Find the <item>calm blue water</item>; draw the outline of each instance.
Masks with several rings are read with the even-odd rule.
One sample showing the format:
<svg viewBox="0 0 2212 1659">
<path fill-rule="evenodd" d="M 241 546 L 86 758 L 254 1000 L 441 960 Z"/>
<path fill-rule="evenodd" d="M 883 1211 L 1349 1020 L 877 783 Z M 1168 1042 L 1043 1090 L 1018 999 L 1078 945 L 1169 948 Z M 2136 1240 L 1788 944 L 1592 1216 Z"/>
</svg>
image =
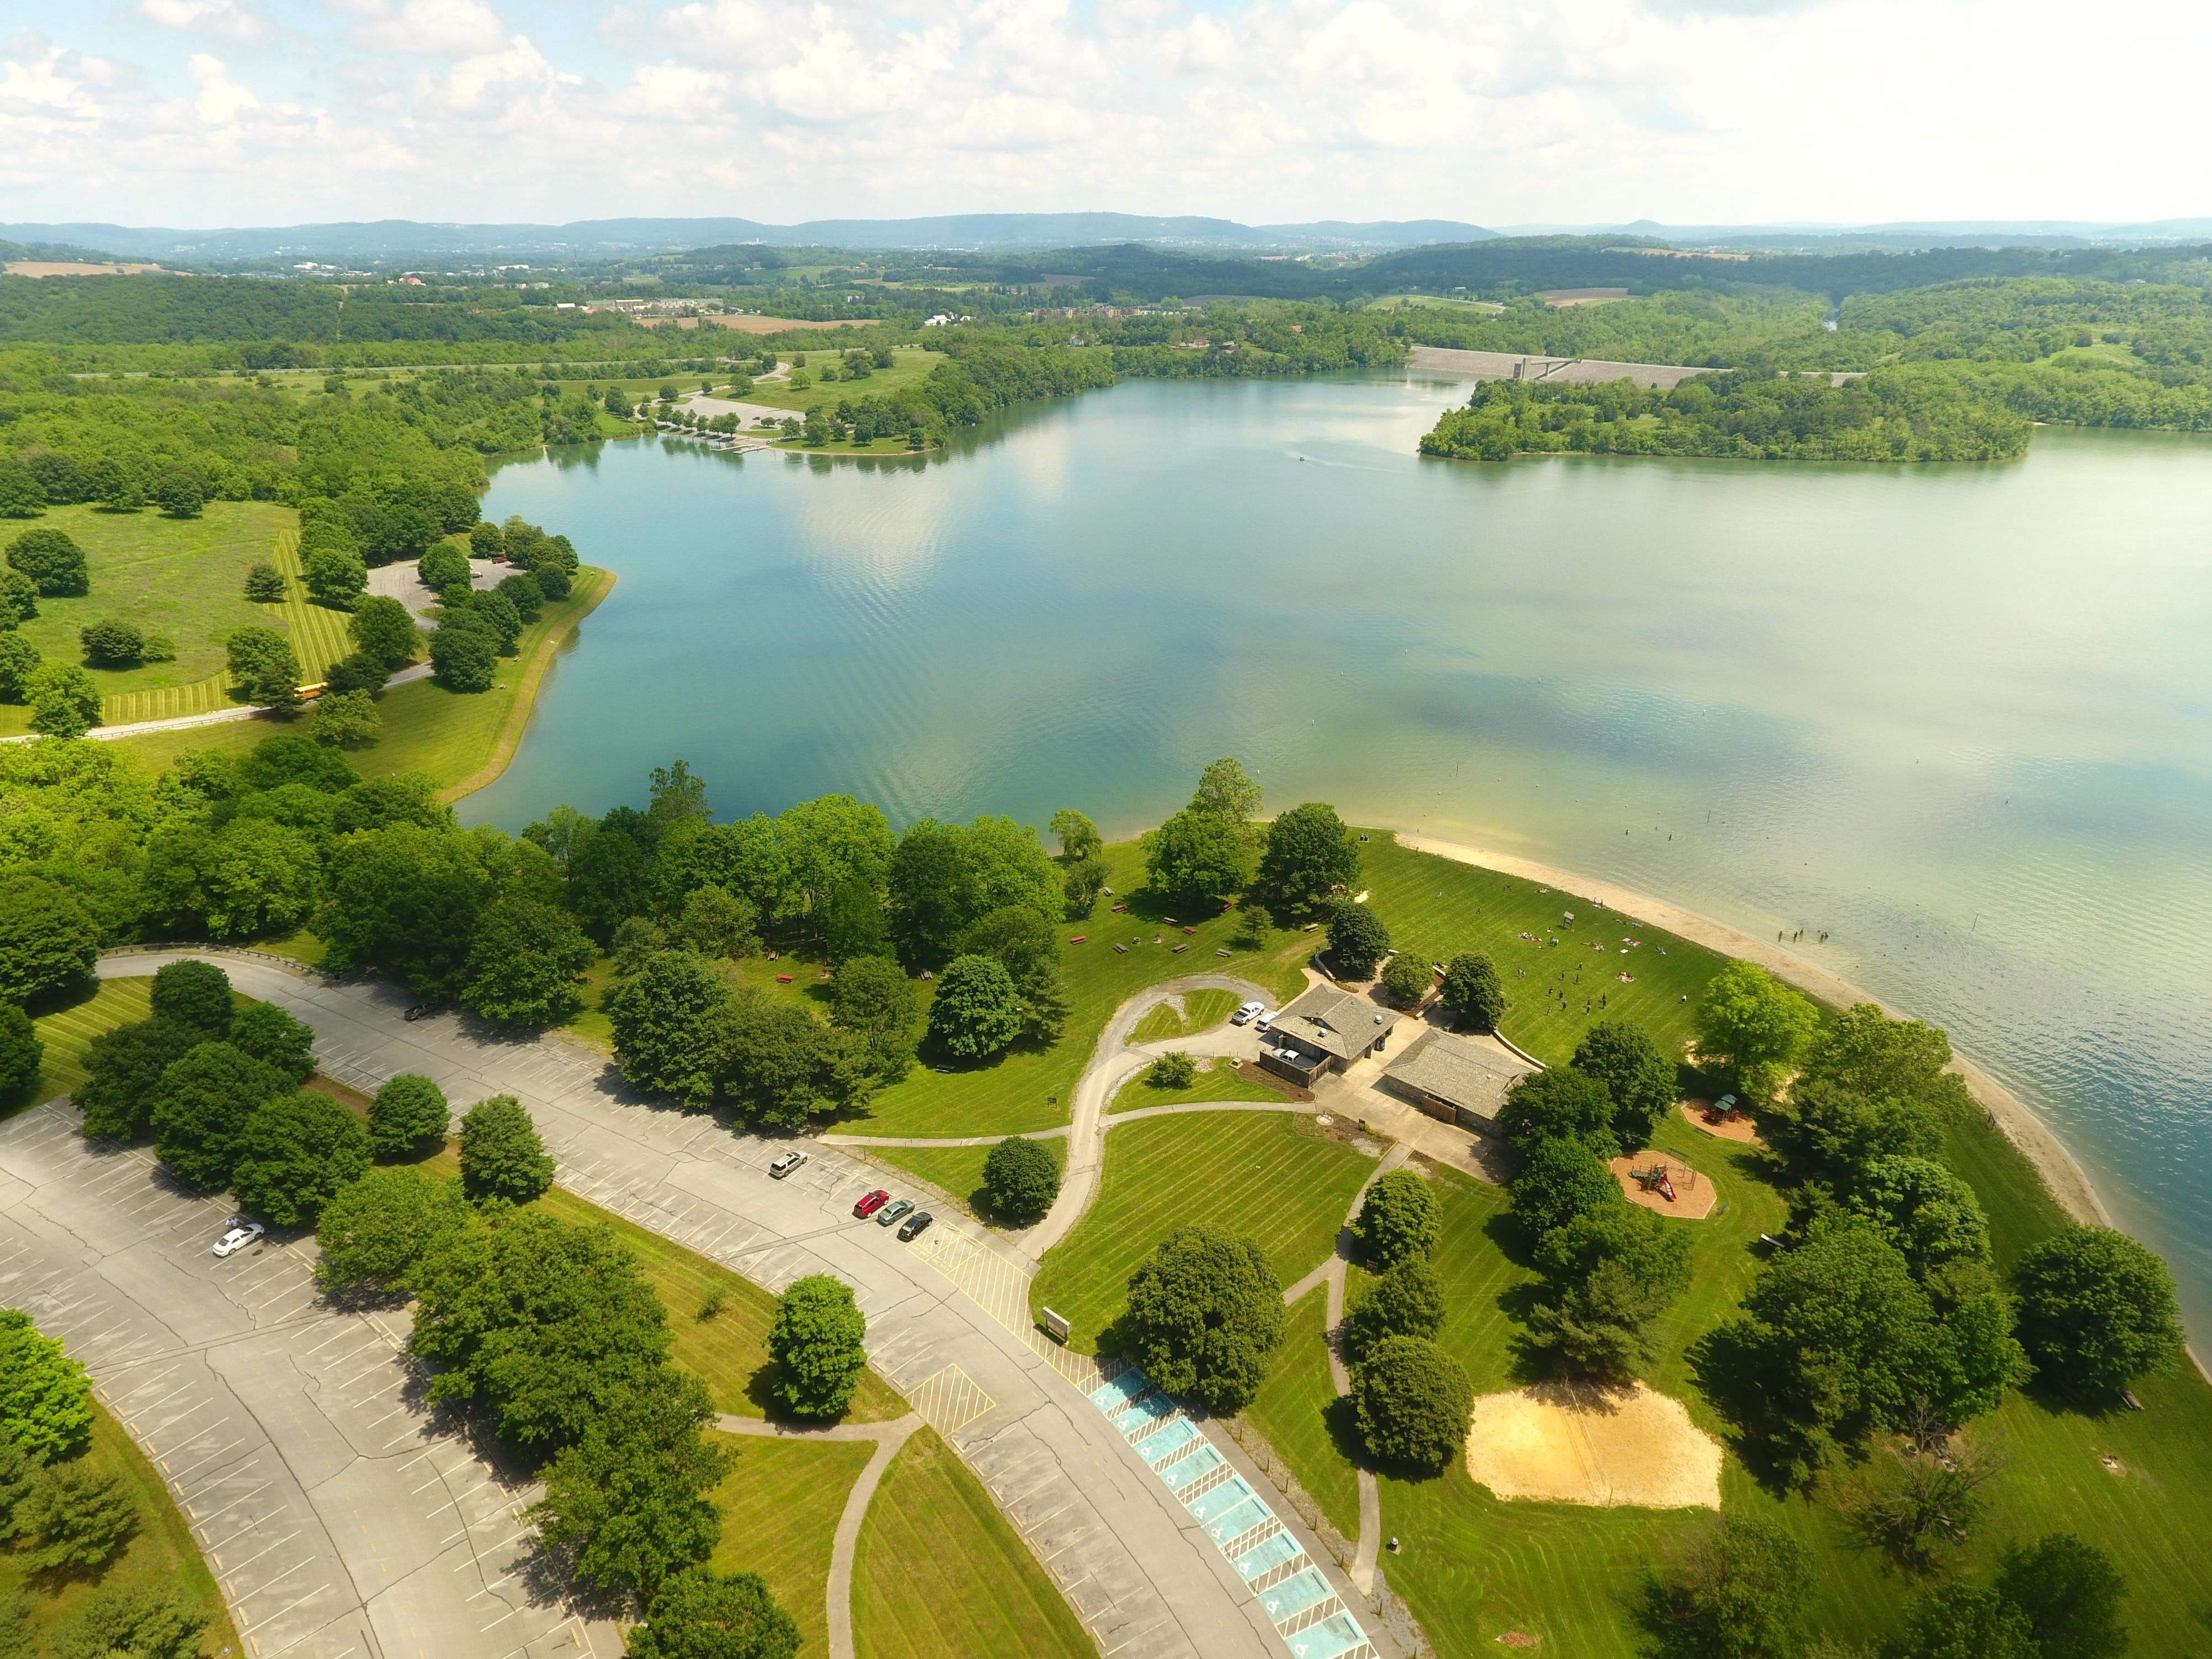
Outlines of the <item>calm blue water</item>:
<svg viewBox="0 0 2212 1659">
<path fill-rule="evenodd" d="M 2025 461 L 2000 466 L 1881 470 L 1576 459 L 1489 468 L 1417 460 L 1412 447 L 1454 388 L 1392 377 L 1286 384 L 1133 385 L 1020 414 L 948 458 L 879 465 L 632 443 L 502 467 L 485 507 L 559 528 L 621 581 L 556 666 L 514 766 L 465 813 L 514 828 L 556 803 L 642 802 L 647 767 L 679 754 L 708 778 L 717 811 L 736 816 L 837 789 L 878 800 L 894 818 L 1084 807 L 1110 832 L 1137 830 L 1179 806 L 1206 759 L 1237 753 L 1281 805 L 1327 798 L 1358 820 L 1455 836 L 1611 878 L 1760 933 L 1829 929 L 1816 959 L 1926 1018 L 2039 1108 L 2081 1154 L 2111 1205 L 2175 1261 L 2197 1331 L 2212 1322 L 2212 441 L 2042 430 Z"/>
</svg>

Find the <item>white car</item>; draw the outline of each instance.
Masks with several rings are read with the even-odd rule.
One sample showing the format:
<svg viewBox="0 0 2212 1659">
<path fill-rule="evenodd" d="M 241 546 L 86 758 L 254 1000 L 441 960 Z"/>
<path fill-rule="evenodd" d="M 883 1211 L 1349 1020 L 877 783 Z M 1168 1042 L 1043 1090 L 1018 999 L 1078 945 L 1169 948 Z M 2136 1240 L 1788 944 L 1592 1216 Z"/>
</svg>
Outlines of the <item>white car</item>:
<svg viewBox="0 0 2212 1659">
<path fill-rule="evenodd" d="M 780 1180 L 788 1177 L 808 1161 L 808 1154 L 803 1151 L 793 1150 L 781 1154 L 769 1164 L 769 1172 L 772 1178 Z"/>
<path fill-rule="evenodd" d="M 259 1239 L 265 1232 L 264 1225 L 257 1222 L 247 1222 L 241 1224 L 233 1225 L 212 1248 L 212 1254 L 218 1258 L 224 1258 Z"/>
<path fill-rule="evenodd" d="M 1273 1021 L 1279 1017 L 1279 1010 L 1266 1009 L 1258 1013 L 1254 1022 L 1255 1028 L 1260 1034 L 1266 1034 L 1270 1029 Z"/>
<path fill-rule="evenodd" d="M 1231 1016 L 1231 1024 L 1241 1027 L 1249 1023 L 1255 1016 L 1263 1012 L 1264 1005 L 1258 1001 L 1246 1001 Z"/>
</svg>

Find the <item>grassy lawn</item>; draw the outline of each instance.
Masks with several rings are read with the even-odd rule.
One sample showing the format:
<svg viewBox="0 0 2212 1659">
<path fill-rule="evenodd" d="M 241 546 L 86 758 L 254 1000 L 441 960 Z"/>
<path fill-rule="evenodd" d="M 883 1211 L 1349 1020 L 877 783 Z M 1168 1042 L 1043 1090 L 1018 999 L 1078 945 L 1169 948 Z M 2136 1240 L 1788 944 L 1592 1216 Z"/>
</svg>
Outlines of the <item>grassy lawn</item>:
<svg viewBox="0 0 2212 1659">
<path fill-rule="evenodd" d="M 1209 1062 L 1202 1061 L 1193 1084 L 1182 1089 L 1157 1088 L 1146 1080 L 1147 1073 L 1140 1071 L 1121 1088 L 1108 1103 L 1109 1114 L 1161 1106 L 1213 1102 L 1252 1102 L 1289 1104 L 1289 1097 L 1279 1089 L 1246 1079 L 1228 1057 L 1218 1057 Z"/>
<path fill-rule="evenodd" d="M 894 365 L 889 369 L 875 369 L 866 380 L 817 381 L 806 388 L 793 390 L 786 381 L 761 381 L 744 402 L 790 410 L 801 415 L 821 402 L 835 405 L 839 400 L 885 396 L 921 384 L 938 364 L 946 360 L 944 354 L 917 346 L 894 347 Z M 787 362 L 805 355 L 811 377 L 817 376 L 823 365 L 838 362 L 846 347 L 799 348 L 778 347 L 779 358 Z M 899 434 L 896 447 L 904 450 L 904 433 Z"/>
<path fill-rule="evenodd" d="M 1056 1126 L 1067 1121 L 1067 1099 L 1113 1010 L 1146 986 L 1181 975 L 1212 971 L 1241 975 L 1287 997 L 1303 983 L 1298 969 L 1320 935 L 1273 931 L 1256 949 L 1237 949 L 1224 960 L 1215 951 L 1229 946 L 1240 925 L 1234 915 L 1167 922 L 1163 908 L 1147 895 L 1131 897 L 1128 914 L 1112 914 L 1108 904 L 1135 891 L 1144 879 L 1141 852 L 1131 842 L 1109 847 L 1109 883 L 1117 895 L 1087 921 L 1061 924 L 1063 939 L 1086 935 L 1085 944 L 1067 945 L 1063 962 L 1072 1013 L 1060 1041 L 1043 1048 L 1020 1043 L 983 1063 L 938 1072 L 925 1065 L 875 1098 L 870 1114 L 844 1126 L 861 1134 L 961 1136 L 1012 1133 Z M 1131 945 L 1126 956 L 1111 950 L 1116 941 Z M 1195 925 L 1195 933 L 1183 934 L 1182 923 Z"/>
<path fill-rule="evenodd" d="M 1374 1161 L 1326 1138 L 1302 1115 L 1223 1112 L 1174 1116 L 1127 1124 L 1109 1133 L 1102 1189 L 1097 1200 L 1071 1237 L 1048 1255 L 1030 1291 L 1033 1306 L 1049 1305 L 1072 1320 L 1073 1346 L 1096 1352 L 1102 1332 L 1123 1310 L 1127 1277 L 1152 1249 L 1180 1226 L 1200 1224 L 1219 1226 L 1256 1240 L 1285 1284 L 1302 1276 L 1328 1255 L 1354 1194 L 1374 1168 Z"/>
<path fill-rule="evenodd" d="M 862 1526 L 856 1553 L 853 1605 L 855 1650 L 864 1659 L 1089 1659 L 1097 1649 L 1044 1570 L 998 1511 L 978 1481 L 935 1433 L 926 1427 L 916 1431 L 889 1467 Z"/>
<path fill-rule="evenodd" d="M 518 698 L 543 647 L 556 641 L 586 614 L 611 583 L 605 573 L 586 567 L 568 599 L 547 606 L 539 621 L 523 630 L 515 658 L 500 659 L 495 689 L 483 694 L 455 694 L 427 679 L 391 688 L 377 702 L 384 732 L 379 741 L 347 754 L 355 768 L 368 778 L 413 771 L 426 774 L 448 791 L 474 777 L 481 787 L 484 769 L 512 750 L 529 708 Z M 183 750 L 208 748 L 244 753 L 270 735 L 302 730 L 301 724 L 257 720 L 158 732 L 120 740 L 151 770 L 165 769 Z"/>
<path fill-rule="evenodd" d="M 214 1580 L 185 1522 L 161 1477 L 122 1427 L 94 1402 L 91 1444 L 82 1458 L 86 1468 L 118 1476 L 138 1510 L 139 1529 L 121 1554 L 98 1578 L 80 1577 L 55 1582 L 28 1577 L 13 1550 L 0 1549 L 0 1600 L 21 1590 L 27 1598 L 29 1630 L 47 1638 L 75 1617 L 98 1586 L 167 1583 L 210 1617 L 200 1652 L 239 1651 L 240 1644 Z"/>
<path fill-rule="evenodd" d="M 1268 1376 L 1244 1413 L 1295 1471 L 1334 1526 L 1348 1539 L 1358 1539 L 1359 1496 L 1347 1445 L 1338 1439 L 1351 1429 L 1347 1413 L 1340 1407 L 1328 1366 L 1326 1343 L 1327 1291 L 1322 1285 L 1306 1293 L 1286 1314 L 1283 1340 Z"/>
<path fill-rule="evenodd" d="M 40 1079 L 31 1104 L 69 1095 L 87 1079 L 82 1060 L 92 1038 L 115 1027 L 150 1018 L 150 976 L 103 980 L 34 1018 L 37 1036 L 45 1044 Z"/>
<path fill-rule="evenodd" d="M 911 1173 L 963 1200 L 971 1210 L 981 1216 L 983 1167 L 992 1148 L 988 1146 L 945 1146 L 942 1147 L 878 1147 L 868 1149 L 872 1157 Z M 1066 1146 L 1064 1137 L 1038 1142 L 1050 1152 L 1057 1166 L 1065 1170 Z"/>
<path fill-rule="evenodd" d="M 1462 950 L 1483 952 L 1498 965 L 1510 1003 L 1500 1030 L 1516 1043 L 1548 1065 L 1566 1061 L 1589 1026 L 1601 1018 L 1623 1018 L 1644 1026 L 1669 1052 L 1680 1054 L 1705 984 L 1729 958 L 1652 927 L 1633 927 L 1626 916 L 1560 890 L 1401 847 L 1379 831 L 1361 848 L 1370 906 L 1389 927 L 1395 945 L 1428 961 L 1443 961 Z M 1623 940 L 1632 938 L 1643 944 L 1625 951 Z M 1622 971 L 1635 975 L 1632 985 L 1620 982 Z"/>
<path fill-rule="evenodd" d="M 1224 1022 L 1243 1001 L 1235 992 L 1216 989 L 1198 989 L 1183 994 L 1181 1012 L 1171 1003 L 1164 1003 L 1149 1011 L 1137 1024 L 1130 1040 L 1133 1044 L 1170 1040 L 1201 1032 Z"/>
<path fill-rule="evenodd" d="M 757 1437 L 715 1435 L 711 1437 L 736 1456 L 735 1468 L 711 1497 L 724 1514 L 723 1532 L 711 1564 L 720 1572 L 753 1571 L 766 1580 L 778 1603 L 792 1614 L 800 1629 L 802 1654 L 827 1653 L 826 1592 L 836 1526 L 854 1484 L 875 1449 L 871 1443 L 774 1439 Z"/>
</svg>

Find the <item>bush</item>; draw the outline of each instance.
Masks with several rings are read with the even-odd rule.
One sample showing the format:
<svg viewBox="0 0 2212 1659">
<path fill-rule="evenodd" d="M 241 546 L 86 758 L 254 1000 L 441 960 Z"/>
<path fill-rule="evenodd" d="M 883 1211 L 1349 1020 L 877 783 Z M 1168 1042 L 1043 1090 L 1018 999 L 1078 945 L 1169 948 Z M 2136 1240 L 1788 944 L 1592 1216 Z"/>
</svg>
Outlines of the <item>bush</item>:
<svg viewBox="0 0 2212 1659">
<path fill-rule="evenodd" d="M 368 1169 L 368 1143 L 366 1127 L 346 1107 L 327 1094 L 302 1091 L 266 1100 L 249 1117 L 240 1136 L 240 1156 L 233 1171 L 230 1186 L 241 1207 L 282 1228 L 312 1224 L 325 1202 Z"/>
<path fill-rule="evenodd" d="M 1440 1279 L 1425 1259 L 1411 1255 L 1395 1265 L 1344 1319 L 1342 1331 L 1346 1364 L 1357 1370 L 1366 1355 L 1388 1337 L 1406 1336 L 1433 1340 L 1443 1328 L 1446 1313 Z"/>
<path fill-rule="evenodd" d="M 725 1577 L 707 1567 L 694 1567 L 671 1577 L 650 1601 L 646 1622 L 629 1632 L 625 1650 L 629 1659 L 793 1659 L 799 1650 L 800 1635 L 794 1620 L 776 1603 L 764 1580 L 749 1571 Z"/>
<path fill-rule="evenodd" d="M 2074 1226 L 2027 1250 L 2015 1269 L 2021 1337 L 2038 1368 L 2057 1382 L 2078 1390 L 2110 1393 L 2172 1363 L 2184 1346 L 2171 1275 L 2162 1260 L 2139 1242 L 2106 1227 Z"/>
<path fill-rule="evenodd" d="M 158 1581 L 137 1583 L 106 1583 L 94 1589 L 78 1614 L 53 1634 L 53 1659 L 200 1659 L 202 1634 L 210 1621 L 208 1615 L 171 1585 Z"/>
<path fill-rule="evenodd" d="M 24 532 L 9 545 L 7 556 L 9 567 L 31 580 L 40 597 L 80 597 L 88 592 L 88 566 L 84 552 L 66 532 L 56 528 L 42 527 Z"/>
<path fill-rule="evenodd" d="M 450 542 L 440 542 L 423 553 L 417 562 L 417 577 L 423 586 L 441 592 L 455 583 L 470 583 L 472 574 L 468 556 Z"/>
<path fill-rule="evenodd" d="M 1197 1067 L 1192 1057 L 1183 1051 L 1169 1051 L 1158 1058 L 1146 1073 L 1146 1081 L 1148 1086 L 1164 1090 L 1178 1090 L 1192 1087 L 1197 1074 Z"/>
<path fill-rule="evenodd" d="M 496 1197 L 517 1204 L 526 1203 L 542 1194 L 551 1183 L 556 1164 L 545 1152 L 530 1115 L 514 1096 L 495 1096 L 483 1101 L 464 1115 L 460 1125 L 459 1159 L 464 1191 L 474 1201 Z"/>
<path fill-rule="evenodd" d="M 1394 956 L 1384 968 L 1381 979 L 1381 988 L 1395 1006 L 1410 1009 L 1416 1007 L 1424 1000 L 1435 981 L 1432 970 L 1412 952 L 1401 951 Z"/>
<path fill-rule="evenodd" d="M 325 1200 L 316 1229 L 320 1254 L 317 1279 L 326 1290 L 366 1288 L 384 1292 L 404 1291 L 413 1271 L 436 1243 L 466 1226 L 471 1212 L 459 1183 L 410 1166 L 372 1168 Z"/>
<path fill-rule="evenodd" d="M 304 1085 L 315 1070 L 312 1049 L 314 1032 L 307 1024 L 273 1005 L 256 1002 L 236 1013 L 228 1040 L 242 1052 L 274 1067 L 295 1085 Z"/>
<path fill-rule="evenodd" d="M 204 1039 L 203 1034 L 167 1020 L 153 1019 L 116 1027 L 93 1038 L 86 1052 L 87 1081 L 75 1091 L 74 1099 L 83 1113 L 82 1130 L 88 1138 L 102 1137 L 127 1140 L 141 1138 L 149 1131 L 152 1098 L 165 1069 Z"/>
<path fill-rule="evenodd" d="M 91 978 L 100 945 L 98 926 L 73 894 L 56 884 L 25 872 L 0 878 L 0 997 L 19 1004 L 82 985 Z"/>
<path fill-rule="evenodd" d="M 840 1418 L 848 1407 L 867 1362 L 864 1342 L 866 1323 L 849 1285 L 829 1274 L 811 1274 L 796 1279 L 779 1297 L 769 1333 L 769 1349 L 780 1370 L 775 1386 L 777 1397 L 795 1416 L 819 1420 Z"/>
<path fill-rule="evenodd" d="M 1344 900 L 1333 908 L 1328 927 L 1331 965 L 1339 977 L 1360 981 L 1370 976 L 1390 949 L 1390 935 L 1382 921 L 1369 907 Z"/>
<path fill-rule="evenodd" d="M 22 1008 L 12 1003 L 0 1002 L 0 1104 L 21 1100 L 39 1079 L 43 1055 L 43 1045 L 36 1034 L 34 1024 Z"/>
<path fill-rule="evenodd" d="M 228 975 L 221 967 L 201 960 L 187 959 L 165 964 L 155 973 L 150 992 L 151 1018 L 198 1033 L 200 1041 L 228 1041 L 235 1018 L 235 1006 Z"/>
<path fill-rule="evenodd" d="M 431 1079 L 419 1074 L 398 1074 L 386 1080 L 372 1101 L 368 1118 L 372 1153 L 380 1158 L 409 1158 L 441 1146 L 451 1122 L 449 1102 Z"/>
<path fill-rule="evenodd" d="M 38 1460 L 54 1461 L 76 1456 L 88 1444 L 93 1418 L 89 1385 L 83 1366 L 65 1354 L 62 1342 L 40 1334 L 26 1312 L 0 1308 L 0 1439 Z"/>
<path fill-rule="evenodd" d="M 431 637 L 430 654 L 438 683 L 450 690 L 477 694 L 491 690 L 496 678 L 497 640 L 478 623 L 472 623 L 473 612 L 465 611 L 456 614 L 449 611 Z"/>
<path fill-rule="evenodd" d="M 288 596 L 288 585 L 283 574 L 272 562 L 259 560 L 250 567 L 245 581 L 244 596 L 248 601 L 258 603 L 282 603 Z"/>
<path fill-rule="evenodd" d="M 1471 1414 L 1474 1390 L 1462 1366 L 1435 1342 L 1416 1336 L 1392 1335 L 1374 1345 L 1353 1378 L 1352 1401 L 1362 1437 L 1370 1455 L 1387 1466 L 1421 1474 L 1437 1474 L 1452 1462 L 1464 1445 Z"/>
<path fill-rule="evenodd" d="M 1401 1169 L 1379 1176 L 1371 1184 L 1352 1227 L 1367 1261 L 1382 1272 L 1409 1258 L 1425 1257 L 1433 1250 L 1440 1230 L 1434 1196 L 1428 1182 L 1413 1170 Z"/>
<path fill-rule="evenodd" d="M 100 720 L 101 696 L 96 684 L 82 669 L 71 664 L 45 663 L 31 672 L 24 681 L 25 697 L 31 708 L 31 729 L 50 737 L 80 738 Z"/>
<path fill-rule="evenodd" d="M 128 622 L 109 619 L 86 625 L 79 629 L 80 647 L 88 663 L 95 667 L 122 667 L 137 663 L 146 653 L 146 638 L 139 629 Z"/>
<path fill-rule="evenodd" d="M 956 958 L 941 974 L 929 1016 L 928 1032 L 949 1054 L 966 1058 L 978 1058 L 1000 1050 L 1012 1042 L 1021 1029 L 1021 1001 L 1006 967 L 994 957 L 965 956 Z"/>
<path fill-rule="evenodd" d="M 1113 1333 L 1121 1351 L 1134 1360 L 1157 1386 L 1172 1395 L 1196 1396 L 1218 1414 L 1237 1411 L 1256 1394 L 1282 1334 L 1283 1313 L 1280 1283 L 1261 1248 L 1251 1240 L 1207 1226 L 1180 1228 L 1154 1250 L 1130 1277 L 1127 1304 Z"/>
<path fill-rule="evenodd" d="M 190 472 L 177 468 L 164 475 L 156 483 L 151 495 L 167 516 L 180 520 L 200 517 L 206 498 L 205 491 L 199 479 Z"/>
<path fill-rule="evenodd" d="M 1060 1182 L 1059 1164 L 1049 1149 L 1038 1140 L 1011 1136 L 994 1146 L 984 1160 L 983 1190 L 988 1208 L 999 1218 L 1019 1224 L 1033 1223 L 1045 1215 L 1056 1198 Z"/>
<path fill-rule="evenodd" d="M 380 737 L 381 721 L 371 692 L 366 690 L 327 690 L 316 702 L 307 733 L 316 742 L 339 748 L 358 748 L 375 742 Z"/>
<path fill-rule="evenodd" d="M 1606 1020 L 1594 1024 L 1575 1050 L 1572 1068 L 1599 1081 L 1613 1103 L 1613 1127 L 1616 1139 L 1626 1150 L 1645 1147 L 1677 1099 L 1676 1067 L 1644 1030 L 1623 1021 Z"/>
<path fill-rule="evenodd" d="M 30 1540 L 30 1547 L 21 1553 L 24 1563 L 34 1572 L 58 1574 L 94 1571 L 118 1556 L 137 1531 L 140 1519 L 137 1507 L 118 1475 L 100 1473 L 79 1461 L 51 1465 L 40 1473 L 27 1497 L 17 1507 L 14 1523 L 20 1536 Z"/>
<path fill-rule="evenodd" d="M 1476 1030 L 1494 1031 L 1509 1004 L 1501 978 L 1488 956 L 1464 951 L 1449 959 L 1440 990 L 1440 1000 L 1456 1024 Z"/>
</svg>

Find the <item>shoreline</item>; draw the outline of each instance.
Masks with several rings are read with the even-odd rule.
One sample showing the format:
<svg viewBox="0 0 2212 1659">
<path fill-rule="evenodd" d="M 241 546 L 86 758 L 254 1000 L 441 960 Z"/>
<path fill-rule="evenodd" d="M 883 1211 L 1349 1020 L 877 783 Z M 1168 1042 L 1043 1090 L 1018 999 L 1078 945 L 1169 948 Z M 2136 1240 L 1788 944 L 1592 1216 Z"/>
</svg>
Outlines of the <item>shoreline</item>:
<svg viewBox="0 0 2212 1659">
<path fill-rule="evenodd" d="M 593 567 L 584 568 L 597 570 L 600 580 L 586 603 L 559 629 L 541 641 L 517 686 L 515 697 L 488 761 L 474 773 L 439 793 L 441 804 L 451 805 L 495 782 L 512 763 L 534 707 L 535 697 L 558 649 L 611 591 L 617 579 L 613 572 Z"/>
<path fill-rule="evenodd" d="M 1911 1018 L 1852 982 L 1795 954 L 1781 944 L 1758 939 L 1711 917 L 1624 886 L 1510 854 L 1401 830 L 1387 830 L 1403 847 L 1581 894 L 1701 945 L 1755 963 L 1802 992 L 1838 1006 L 1872 1002 L 1892 1018 Z M 2011 1090 L 1955 1049 L 1950 1068 L 1964 1079 L 1972 1097 L 1992 1115 L 2002 1132 L 2034 1166 L 2059 1206 L 2077 1222 L 2109 1227 L 2116 1224 L 2081 1164 L 2057 1135 Z"/>
</svg>

